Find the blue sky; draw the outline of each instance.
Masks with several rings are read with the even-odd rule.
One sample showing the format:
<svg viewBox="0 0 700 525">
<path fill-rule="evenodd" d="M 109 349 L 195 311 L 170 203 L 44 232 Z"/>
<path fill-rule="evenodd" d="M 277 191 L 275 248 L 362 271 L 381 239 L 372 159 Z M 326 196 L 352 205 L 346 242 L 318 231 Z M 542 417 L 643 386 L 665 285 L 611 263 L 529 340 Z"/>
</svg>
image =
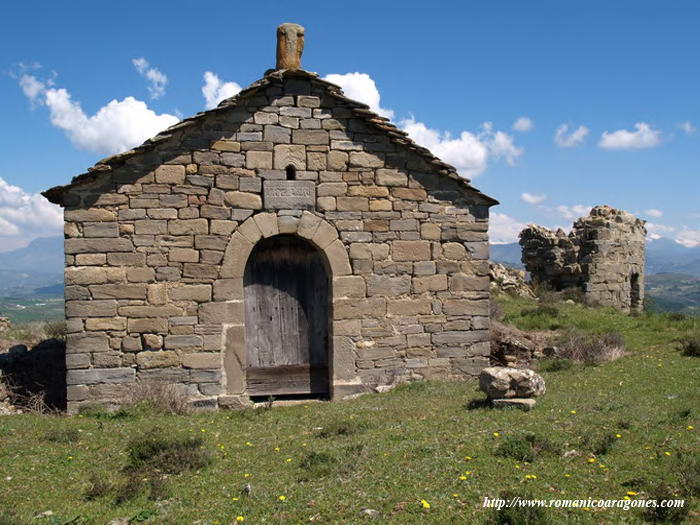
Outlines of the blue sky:
<svg viewBox="0 0 700 525">
<path fill-rule="evenodd" d="M 700 129 L 698 1 L 609 1 L 351 2 L 210 2 L 200 5 L 172 0 L 168 2 L 16 2 L 5 6 L 0 50 L 0 252 L 20 246 L 33 237 L 60 233 L 60 214 L 35 194 L 51 186 L 65 183 L 99 159 L 178 119 L 205 109 L 204 76 L 208 71 L 210 104 L 261 77 L 274 63 L 276 25 L 291 20 L 307 27 L 303 68 L 335 79 L 348 93 L 382 111 L 471 179 L 475 185 L 502 202 L 494 210 L 492 236 L 499 241 L 511 241 L 525 222 L 565 227 L 594 204 L 611 204 L 650 220 L 650 233 L 676 239 L 690 246 L 700 244 Z"/>
</svg>

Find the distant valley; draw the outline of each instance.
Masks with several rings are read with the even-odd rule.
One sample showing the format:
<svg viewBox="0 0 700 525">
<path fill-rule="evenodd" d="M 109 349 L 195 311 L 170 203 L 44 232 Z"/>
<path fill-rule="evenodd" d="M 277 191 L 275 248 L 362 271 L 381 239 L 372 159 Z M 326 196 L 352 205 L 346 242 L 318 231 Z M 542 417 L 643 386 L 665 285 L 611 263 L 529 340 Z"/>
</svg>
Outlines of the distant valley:
<svg viewBox="0 0 700 525">
<path fill-rule="evenodd" d="M 64 261 L 62 237 L 34 239 L 27 247 L 9 252 L 0 253 L 0 316 L 8 316 L 16 322 L 54 319 L 61 316 L 63 291 L 63 269 Z M 647 270 L 646 287 L 651 309 L 673 311 L 700 316 L 700 247 L 686 248 L 670 240 L 659 239 L 647 243 Z M 491 259 L 516 268 L 523 268 L 520 258 L 520 246 L 516 243 L 491 245 Z"/>
</svg>

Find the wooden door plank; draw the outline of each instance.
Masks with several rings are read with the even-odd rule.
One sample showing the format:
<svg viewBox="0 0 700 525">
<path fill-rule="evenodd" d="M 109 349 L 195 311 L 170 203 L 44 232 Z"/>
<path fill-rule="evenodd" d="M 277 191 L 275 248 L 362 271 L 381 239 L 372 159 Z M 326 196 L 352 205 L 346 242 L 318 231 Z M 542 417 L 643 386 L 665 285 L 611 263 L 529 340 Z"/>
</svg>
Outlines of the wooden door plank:
<svg viewBox="0 0 700 525">
<path fill-rule="evenodd" d="M 248 394 L 257 396 L 264 395 L 316 394 L 328 393 L 328 369 L 320 367 L 311 367 L 307 365 L 292 365 L 263 368 L 247 369 L 247 380 Z"/>
</svg>

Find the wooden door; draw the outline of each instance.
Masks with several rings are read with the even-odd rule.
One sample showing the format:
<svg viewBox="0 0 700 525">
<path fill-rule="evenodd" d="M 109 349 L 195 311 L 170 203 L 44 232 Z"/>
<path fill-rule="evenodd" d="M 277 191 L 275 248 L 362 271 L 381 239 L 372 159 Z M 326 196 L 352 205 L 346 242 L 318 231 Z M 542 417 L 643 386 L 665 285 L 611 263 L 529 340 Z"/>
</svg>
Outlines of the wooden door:
<svg viewBox="0 0 700 525">
<path fill-rule="evenodd" d="M 322 253 L 306 241 L 291 235 L 278 235 L 260 241 L 254 248 L 247 263 L 244 277 L 247 368 L 247 390 L 250 396 L 268 396 L 298 394 L 325 394 L 329 392 L 328 346 L 329 300 L 329 279 Z"/>
</svg>

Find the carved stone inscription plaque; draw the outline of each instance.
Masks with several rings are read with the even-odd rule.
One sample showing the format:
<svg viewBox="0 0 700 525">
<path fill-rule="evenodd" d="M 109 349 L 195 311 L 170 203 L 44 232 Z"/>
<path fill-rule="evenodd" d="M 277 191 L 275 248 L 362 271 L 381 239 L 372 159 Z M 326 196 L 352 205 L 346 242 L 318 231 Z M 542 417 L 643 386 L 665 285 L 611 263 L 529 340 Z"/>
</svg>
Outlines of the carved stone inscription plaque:
<svg viewBox="0 0 700 525">
<path fill-rule="evenodd" d="M 315 181 L 281 180 L 265 180 L 263 189 L 264 199 L 264 207 L 267 209 L 307 209 L 314 208 L 316 199 L 315 190 L 316 185 Z"/>
</svg>

